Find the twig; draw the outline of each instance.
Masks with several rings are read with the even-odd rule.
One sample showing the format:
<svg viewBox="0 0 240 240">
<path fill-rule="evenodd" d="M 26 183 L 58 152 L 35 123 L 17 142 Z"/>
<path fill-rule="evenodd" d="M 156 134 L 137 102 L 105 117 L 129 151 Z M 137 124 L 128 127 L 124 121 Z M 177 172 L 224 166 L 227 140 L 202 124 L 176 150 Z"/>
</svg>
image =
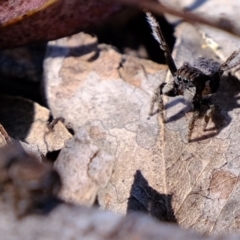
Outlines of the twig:
<svg viewBox="0 0 240 240">
<path fill-rule="evenodd" d="M 192 23 L 197 23 L 206 25 L 223 30 L 234 35 L 239 36 L 240 36 L 240 28 L 237 27 L 232 24 L 230 20 L 221 18 L 216 20 L 212 19 L 207 19 L 200 16 L 194 13 L 192 13 L 181 11 L 168 7 L 156 2 L 154 2 L 151 0 L 120 0 L 123 4 L 134 6 L 156 14 L 161 15 L 164 13 L 167 13 L 178 17 L 181 18 L 186 21 Z"/>
</svg>

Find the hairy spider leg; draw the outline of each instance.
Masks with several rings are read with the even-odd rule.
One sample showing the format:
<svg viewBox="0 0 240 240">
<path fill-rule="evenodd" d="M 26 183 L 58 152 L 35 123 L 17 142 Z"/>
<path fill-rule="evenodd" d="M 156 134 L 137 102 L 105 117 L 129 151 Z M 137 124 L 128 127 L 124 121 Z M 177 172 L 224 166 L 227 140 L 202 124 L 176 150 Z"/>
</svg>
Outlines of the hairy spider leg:
<svg viewBox="0 0 240 240">
<path fill-rule="evenodd" d="M 210 119 L 212 119 L 213 114 L 215 110 L 215 106 L 210 99 L 205 99 L 207 100 L 202 101 L 202 104 L 207 106 L 208 108 L 208 109 L 204 117 L 204 121 L 203 130 L 205 131 Z"/>
<path fill-rule="evenodd" d="M 156 20 L 150 12 L 146 12 L 147 20 L 152 30 L 152 33 L 155 39 L 159 44 L 160 48 L 163 50 L 165 58 L 166 58 L 166 62 L 173 77 L 176 76 L 177 68 L 173 59 L 169 48 L 163 35 L 160 27 Z M 162 121 L 164 122 L 166 121 L 163 112 L 164 107 L 163 105 L 163 101 L 162 94 L 169 96 L 176 96 L 176 89 L 175 82 L 173 87 L 174 88 L 169 91 L 164 91 L 163 93 L 163 89 L 166 84 L 167 83 L 162 83 L 160 86 L 155 89 L 150 108 L 149 116 L 153 116 L 153 109 L 156 102 L 158 103 L 158 109 L 160 113 Z"/>
<path fill-rule="evenodd" d="M 146 12 L 147 20 L 152 30 L 152 33 L 155 39 L 159 44 L 160 48 L 164 51 L 165 59 L 166 57 L 166 62 L 173 77 L 174 75 L 175 77 L 177 70 L 177 68 L 173 59 L 168 45 L 167 44 L 162 32 L 160 26 L 156 20 L 150 12 Z"/>
<path fill-rule="evenodd" d="M 209 105 L 209 108 L 206 113 L 204 119 L 205 122 L 203 126 L 203 130 L 205 131 L 207 126 L 210 119 L 210 117 L 211 119 L 215 110 L 215 106 L 212 104 L 213 105 Z"/>
<path fill-rule="evenodd" d="M 163 87 L 167 84 L 166 83 L 162 83 L 160 86 L 155 89 L 154 94 L 152 98 L 151 103 L 149 114 L 149 116 L 152 116 L 153 114 L 153 109 L 156 102 L 157 102 L 158 106 L 158 110 L 160 114 L 162 121 L 165 122 L 165 118 L 163 112 L 164 107 L 163 103 L 162 92 Z"/>
<path fill-rule="evenodd" d="M 188 141 L 189 142 L 191 138 L 192 132 L 194 128 L 195 121 L 199 118 L 200 113 L 201 105 L 205 105 L 209 108 L 206 113 L 204 117 L 204 121 L 203 130 L 205 131 L 210 119 L 212 118 L 215 108 L 215 106 L 210 99 L 205 99 L 207 100 L 200 101 L 200 95 L 198 95 L 198 98 L 194 99 L 193 104 L 194 111 L 191 119 L 189 123 L 188 130 L 189 128 L 187 137 Z"/>
<path fill-rule="evenodd" d="M 188 128 L 188 132 L 187 139 L 189 143 L 191 138 L 191 137 L 195 122 L 198 118 L 199 118 L 201 105 L 199 99 L 200 96 L 198 94 L 197 97 L 194 97 L 193 104 L 194 112 L 193 112 L 191 120 L 189 122 Z"/>
<path fill-rule="evenodd" d="M 178 88 L 175 82 L 171 83 L 162 83 L 159 87 L 155 89 L 154 94 L 152 98 L 151 105 L 150 109 L 149 116 L 151 116 L 154 114 L 153 111 L 154 106 L 157 101 L 158 106 L 158 110 L 160 114 L 161 118 L 164 124 L 166 121 L 166 119 L 163 113 L 164 107 L 162 95 L 165 95 L 170 97 L 174 97 L 178 95 Z"/>
<path fill-rule="evenodd" d="M 220 71 L 226 71 L 231 69 L 239 65 L 240 63 L 240 49 L 235 51 L 228 57 L 228 58 L 221 66 L 219 70 Z"/>
</svg>

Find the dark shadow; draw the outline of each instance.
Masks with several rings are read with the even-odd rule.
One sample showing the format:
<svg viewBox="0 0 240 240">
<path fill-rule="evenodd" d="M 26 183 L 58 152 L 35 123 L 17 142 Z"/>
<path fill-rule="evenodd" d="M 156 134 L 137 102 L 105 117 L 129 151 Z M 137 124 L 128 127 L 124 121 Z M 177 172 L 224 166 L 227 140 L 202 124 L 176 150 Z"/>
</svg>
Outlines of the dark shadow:
<svg viewBox="0 0 240 240">
<path fill-rule="evenodd" d="M 43 68 L 43 62 L 45 54 L 46 47 L 46 43 L 37 44 L 30 44 L 24 47 L 22 47 L 11 49 L 0 50 L 0 94 L 4 94 L 16 96 L 20 96 L 31 99 L 36 102 L 42 104 L 43 102 L 41 98 L 40 87 L 40 82 L 42 78 Z"/>
<path fill-rule="evenodd" d="M 147 214 L 161 221 L 174 223 L 178 223 L 174 213 L 171 202 L 172 200 L 172 194 L 162 194 L 153 189 L 148 183 L 142 174 L 140 170 L 137 170 L 134 176 L 134 181 L 131 187 L 130 196 L 128 200 L 127 213 L 136 212 L 142 212 Z"/>
<path fill-rule="evenodd" d="M 128 50 L 129 51 L 133 51 L 139 57 L 148 58 L 156 62 L 161 63 L 165 63 L 165 59 L 163 51 L 156 51 L 159 47 L 159 46 L 155 39 L 152 37 L 151 30 L 148 23 L 147 23 L 145 14 L 141 11 L 134 9 L 130 8 L 124 12 L 127 18 L 127 20 L 123 18 L 121 14 L 111 18 L 102 25 L 100 25 L 86 29 L 85 32 L 97 36 L 98 42 L 90 44 L 81 45 L 74 47 L 65 47 L 57 46 L 53 45 L 48 47 L 47 55 L 52 58 L 59 57 L 67 57 L 71 56 L 78 57 L 85 55 L 89 53 L 94 52 L 95 54 L 88 59 L 89 62 L 96 61 L 102 48 L 97 44 L 108 44 L 117 49 L 121 53 L 129 54 Z M 155 16 L 157 20 L 161 24 L 162 30 L 170 48 L 172 50 L 175 40 L 173 36 L 173 26 L 167 22 L 163 16 Z M 143 46 L 147 53 L 147 56 L 142 56 L 139 49 L 141 49 Z"/>
<path fill-rule="evenodd" d="M 130 54 L 134 52 L 135 56 L 142 58 L 148 58 L 156 62 L 161 63 L 165 63 L 165 59 L 164 55 L 162 51 L 155 51 L 160 47 L 156 41 L 152 36 L 150 27 L 146 20 L 145 12 L 129 7 L 127 7 L 122 11 L 109 19 L 105 24 L 100 25 L 89 28 L 86 32 L 96 34 L 100 43 L 109 44 L 116 47 L 120 52 L 126 54 Z M 174 30 L 172 25 L 167 22 L 163 16 L 155 16 L 158 22 L 160 22 L 161 28 L 171 50 L 172 50 L 175 42 L 175 39 L 173 35 Z M 147 54 L 142 53 L 141 50 L 143 47 Z"/>
<path fill-rule="evenodd" d="M 186 105 L 183 109 L 176 114 L 166 119 L 166 123 L 167 123 L 181 119 L 183 116 L 184 118 L 185 113 L 190 110 L 189 104 L 188 104 L 184 98 L 180 98 L 179 100 L 179 98 L 174 100 L 170 102 L 168 102 L 164 107 L 166 111 L 167 109 L 172 107 L 180 103 L 184 104 L 185 105 Z"/>
<path fill-rule="evenodd" d="M 168 123 L 179 120 L 180 119 L 185 116 L 186 111 L 190 108 L 188 107 L 186 107 L 180 111 L 176 114 L 166 119 L 166 123 Z"/>
<path fill-rule="evenodd" d="M 219 89 L 213 98 L 213 103 L 215 104 L 215 108 L 216 108 L 212 117 L 212 120 L 215 126 L 214 128 L 207 128 L 204 132 L 203 130 L 202 135 L 197 138 L 192 139 L 191 142 L 194 142 L 204 140 L 215 136 L 219 134 L 223 129 L 229 125 L 232 119 L 229 113 L 235 109 L 240 107 L 240 103 L 239 105 L 238 101 L 240 98 L 239 94 L 240 92 L 240 82 L 236 77 L 230 76 L 226 76 L 228 77 L 222 77 Z M 205 111 L 201 114 L 204 115 Z"/>
<path fill-rule="evenodd" d="M 28 80 L 19 79 L 11 77 L 3 76 L 5 75 L 0 75 L 0 94 L 4 94 L 14 96 L 21 96 L 25 98 L 30 99 L 42 105 L 44 105 L 44 100 L 43 102 L 41 94 L 40 89 L 40 82 L 26 81 Z"/>
<path fill-rule="evenodd" d="M 180 111 L 176 114 L 168 118 L 165 123 L 166 123 L 170 122 L 175 121 L 183 117 L 184 117 L 185 112 L 189 109 L 189 106 L 186 106 L 185 108 Z M 166 111 L 166 109 L 170 108 L 180 103 L 182 103 L 186 105 L 187 105 L 186 101 L 182 98 L 182 99 L 177 98 L 179 99 L 175 99 L 170 102 L 166 103 L 166 105 L 164 105 L 164 111 Z M 158 109 L 154 111 L 151 115 L 152 116 L 148 116 L 148 120 L 153 116 L 157 114 L 159 114 L 159 110 Z"/>
<path fill-rule="evenodd" d="M 196 9 L 202 5 L 209 0 L 196 0 L 196 1 L 192 3 L 192 4 L 185 8 L 184 7 L 184 11 L 192 11 Z"/>
<path fill-rule="evenodd" d="M 43 199 L 40 201 L 36 201 L 31 210 L 28 214 L 48 215 L 51 211 L 52 211 L 58 206 L 63 203 L 65 203 L 62 200 L 54 196 L 50 196 L 50 197 Z"/>
<path fill-rule="evenodd" d="M 98 52 L 101 50 L 98 50 L 98 42 L 90 44 L 75 46 L 77 47 L 53 46 L 48 46 L 47 56 L 51 58 L 62 57 L 70 57 L 68 56 L 79 57 L 85 55 L 94 51 L 96 51 L 96 56 L 98 56 Z M 91 61 L 93 57 L 92 57 L 88 60 Z M 97 57 L 93 58 L 96 59 Z"/>
<path fill-rule="evenodd" d="M 0 110 L 0 122 L 3 126 L 9 135 L 11 137 L 17 140 L 21 140 L 24 141 L 30 129 L 33 122 L 34 114 L 34 107 L 33 102 L 16 97 L 15 98 L 2 95 L 0 95 L 0 101 L 1 105 Z"/>
<path fill-rule="evenodd" d="M 47 152 L 46 157 L 47 160 L 53 163 L 55 162 L 60 152 L 60 150 L 56 150 L 56 151 Z"/>
<path fill-rule="evenodd" d="M 187 105 L 186 100 L 182 98 L 183 99 L 177 99 L 172 101 L 165 104 L 164 108 L 166 109 L 174 106 L 180 103 Z"/>
</svg>

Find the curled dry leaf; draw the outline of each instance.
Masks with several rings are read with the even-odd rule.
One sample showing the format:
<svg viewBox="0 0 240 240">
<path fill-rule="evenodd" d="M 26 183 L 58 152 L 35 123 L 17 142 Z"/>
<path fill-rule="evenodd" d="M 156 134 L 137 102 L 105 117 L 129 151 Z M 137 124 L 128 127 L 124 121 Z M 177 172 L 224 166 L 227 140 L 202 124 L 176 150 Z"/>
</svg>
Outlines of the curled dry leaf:
<svg viewBox="0 0 240 240">
<path fill-rule="evenodd" d="M 14 47 L 35 41 L 50 40 L 69 35 L 82 30 L 90 25 L 100 23 L 112 14 L 120 9 L 120 6 L 114 2 L 106 0 L 94 1 L 96 0 L 80 0 L 76 1 L 62 0 L 31 0 L 27 1 L 21 0 L 17 0 L 13 1 L 0 1 L 0 48 L 7 48 Z"/>
</svg>

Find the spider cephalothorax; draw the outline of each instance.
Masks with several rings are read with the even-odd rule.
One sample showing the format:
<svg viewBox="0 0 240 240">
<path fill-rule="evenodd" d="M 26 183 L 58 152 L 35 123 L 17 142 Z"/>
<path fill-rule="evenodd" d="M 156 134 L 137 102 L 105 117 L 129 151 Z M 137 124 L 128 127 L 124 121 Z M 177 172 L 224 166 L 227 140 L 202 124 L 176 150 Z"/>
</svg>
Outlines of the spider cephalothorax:
<svg viewBox="0 0 240 240">
<path fill-rule="evenodd" d="M 208 108 L 204 120 L 205 120 L 204 129 L 205 129 L 214 111 L 214 106 L 212 103 L 210 98 L 206 98 L 218 90 L 220 79 L 224 72 L 240 64 L 240 50 L 235 51 L 223 64 L 221 64 L 212 59 L 207 59 L 203 57 L 198 58 L 193 65 L 186 62 L 178 70 L 171 55 L 171 53 L 162 33 L 159 25 L 151 13 L 147 12 L 147 19 L 152 29 L 153 36 L 158 42 L 163 51 L 170 71 L 173 77 L 173 82 L 163 83 L 155 90 L 152 101 L 149 115 L 153 114 L 154 105 L 157 101 L 159 111 L 163 121 L 165 121 L 163 113 L 163 102 L 162 95 L 172 96 L 183 95 L 185 99 L 193 104 L 193 115 L 189 123 L 187 140 L 190 140 L 195 120 L 199 117 L 201 105 L 205 104 Z"/>
</svg>

